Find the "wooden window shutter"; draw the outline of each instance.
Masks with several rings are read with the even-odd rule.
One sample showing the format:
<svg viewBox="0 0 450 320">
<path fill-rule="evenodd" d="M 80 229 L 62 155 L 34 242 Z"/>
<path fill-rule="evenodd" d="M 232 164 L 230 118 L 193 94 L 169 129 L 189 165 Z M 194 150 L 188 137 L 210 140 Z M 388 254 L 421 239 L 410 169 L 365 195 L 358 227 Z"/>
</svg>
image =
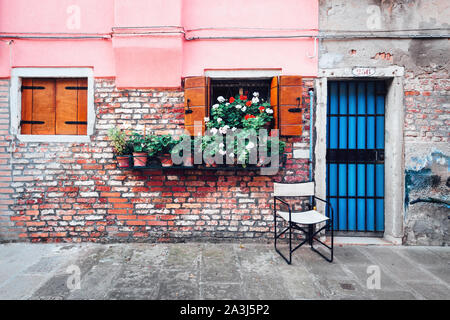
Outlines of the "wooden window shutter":
<svg viewBox="0 0 450 320">
<path fill-rule="evenodd" d="M 33 99 L 32 79 L 22 79 L 21 102 L 21 134 L 32 134 L 32 111 L 33 103 L 32 99 Z"/>
<path fill-rule="evenodd" d="M 81 123 L 77 125 L 77 134 L 80 135 L 87 135 L 87 85 L 87 79 L 78 79 L 78 87 L 79 87 L 77 91 L 77 121 Z M 83 123 L 85 124 L 80 124 Z"/>
<path fill-rule="evenodd" d="M 21 124 L 21 134 L 46 135 L 83 135 L 87 134 L 87 79 L 27 79 L 22 79 Z"/>
<path fill-rule="evenodd" d="M 279 94 L 279 109 L 278 111 L 279 117 L 278 121 L 280 130 L 280 135 L 285 136 L 297 136 L 302 134 L 302 120 L 303 116 L 302 101 L 302 91 L 303 93 L 302 78 L 299 76 L 280 76 L 278 96 Z"/>
<path fill-rule="evenodd" d="M 190 77 L 185 79 L 184 88 L 185 86 L 185 100 L 184 104 L 185 108 L 185 128 L 189 131 L 191 135 L 194 135 L 194 121 L 202 121 L 202 134 L 204 133 L 205 127 L 204 119 L 208 113 L 208 78 L 204 77 Z"/>
<path fill-rule="evenodd" d="M 48 135 L 55 135 L 55 79 L 22 79 L 22 86 L 21 129 L 21 134 Z"/>
<path fill-rule="evenodd" d="M 87 79 L 58 79 L 56 83 L 56 134 L 61 135 L 82 135 L 86 134 L 87 108 Z"/>
<path fill-rule="evenodd" d="M 273 128 L 275 129 L 279 129 L 278 108 L 278 103 L 279 105 L 278 98 L 278 77 L 276 76 L 274 77 L 273 77 L 271 81 L 270 92 L 270 104 L 274 112 L 273 111 L 274 120 L 274 124 Z"/>
<path fill-rule="evenodd" d="M 56 134 L 65 135 L 73 135 L 77 134 L 77 126 L 70 123 L 77 121 L 77 90 L 67 89 L 77 87 L 77 79 L 58 79 L 56 86 Z"/>
</svg>

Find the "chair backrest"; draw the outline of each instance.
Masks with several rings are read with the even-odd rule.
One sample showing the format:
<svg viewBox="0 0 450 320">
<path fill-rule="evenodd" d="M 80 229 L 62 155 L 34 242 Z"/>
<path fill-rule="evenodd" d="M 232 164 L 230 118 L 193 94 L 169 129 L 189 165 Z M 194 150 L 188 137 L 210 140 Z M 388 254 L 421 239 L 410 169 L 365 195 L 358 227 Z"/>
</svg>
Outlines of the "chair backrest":
<svg viewBox="0 0 450 320">
<path fill-rule="evenodd" d="M 286 184 L 278 183 L 274 183 L 274 196 L 310 196 L 314 195 L 314 191 L 315 187 L 314 182 L 304 182 L 306 183 Z"/>
</svg>

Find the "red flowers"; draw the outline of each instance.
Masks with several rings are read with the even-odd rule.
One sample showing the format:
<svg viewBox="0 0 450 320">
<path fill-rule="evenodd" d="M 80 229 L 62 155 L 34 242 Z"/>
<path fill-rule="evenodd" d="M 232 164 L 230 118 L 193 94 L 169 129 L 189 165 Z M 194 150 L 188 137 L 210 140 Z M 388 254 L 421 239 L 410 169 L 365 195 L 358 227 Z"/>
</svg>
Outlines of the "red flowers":
<svg viewBox="0 0 450 320">
<path fill-rule="evenodd" d="M 247 96 L 243 95 L 240 95 L 240 100 L 245 101 L 243 100 L 247 100 Z"/>
<path fill-rule="evenodd" d="M 260 112 L 264 112 L 265 108 L 264 106 L 260 106 L 259 108 Z"/>
<path fill-rule="evenodd" d="M 235 100 L 235 98 L 234 97 L 230 97 L 229 99 L 229 103 L 233 103 Z"/>
<path fill-rule="evenodd" d="M 252 105 L 252 101 L 247 101 L 246 104 L 246 106 L 250 107 Z"/>
<path fill-rule="evenodd" d="M 251 118 L 257 118 L 253 115 L 248 114 L 244 117 L 245 119 L 246 120 L 247 120 Z"/>
</svg>

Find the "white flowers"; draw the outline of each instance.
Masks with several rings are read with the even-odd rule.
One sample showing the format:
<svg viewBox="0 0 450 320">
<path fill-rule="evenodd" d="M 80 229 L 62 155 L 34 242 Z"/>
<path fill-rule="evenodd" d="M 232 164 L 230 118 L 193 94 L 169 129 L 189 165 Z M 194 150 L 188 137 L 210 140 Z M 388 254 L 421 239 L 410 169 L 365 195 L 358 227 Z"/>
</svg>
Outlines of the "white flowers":
<svg viewBox="0 0 450 320">
<path fill-rule="evenodd" d="M 227 103 L 224 104 L 227 106 L 229 106 L 231 104 L 227 102 Z"/>
<path fill-rule="evenodd" d="M 241 109 L 242 112 L 245 112 L 247 108 L 246 106 L 243 106 Z"/>
<path fill-rule="evenodd" d="M 226 153 L 225 149 L 224 151 L 225 146 L 224 143 L 220 143 L 219 146 L 219 152 L 221 155 L 225 155 Z"/>
<path fill-rule="evenodd" d="M 218 119 L 217 117 L 217 122 L 219 123 L 223 121 L 223 119 L 219 117 Z"/>
<path fill-rule="evenodd" d="M 242 105 L 238 104 L 237 104 L 234 106 L 238 109 L 241 109 L 242 107 Z"/>
<path fill-rule="evenodd" d="M 259 97 L 259 93 L 258 92 L 254 92 L 253 95 L 255 97 Z"/>
<path fill-rule="evenodd" d="M 205 123 L 209 122 L 210 120 L 210 118 L 209 117 L 205 117 L 204 119 Z"/>
<path fill-rule="evenodd" d="M 255 97 L 252 98 L 252 102 L 253 104 L 257 104 L 259 102 L 259 98 L 255 96 Z"/>
<path fill-rule="evenodd" d="M 235 127 L 234 126 L 231 130 L 233 131 L 231 132 L 234 132 L 238 129 Z"/>
<path fill-rule="evenodd" d="M 219 104 L 214 104 L 212 107 L 212 109 L 215 109 L 219 107 Z"/>
<path fill-rule="evenodd" d="M 269 108 L 266 108 L 265 112 L 266 110 L 266 113 L 271 114 L 273 113 L 273 110 Z"/>
<path fill-rule="evenodd" d="M 218 129 L 216 128 L 211 128 L 210 131 L 214 136 L 218 131 Z"/>
<path fill-rule="evenodd" d="M 225 102 L 226 99 L 222 96 L 219 96 L 217 99 L 218 102 L 221 103 Z"/>
<path fill-rule="evenodd" d="M 254 143 L 250 141 L 246 146 L 246 149 L 249 150 L 255 147 Z"/>
<path fill-rule="evenodd" d="M 220 128 L 219 127 L 219 132 L 222 134 L 226 134 L 228 129 L 230 128 L 228 127 L 230 126 L 226 125 L 224 126 Z"/>
</svg>

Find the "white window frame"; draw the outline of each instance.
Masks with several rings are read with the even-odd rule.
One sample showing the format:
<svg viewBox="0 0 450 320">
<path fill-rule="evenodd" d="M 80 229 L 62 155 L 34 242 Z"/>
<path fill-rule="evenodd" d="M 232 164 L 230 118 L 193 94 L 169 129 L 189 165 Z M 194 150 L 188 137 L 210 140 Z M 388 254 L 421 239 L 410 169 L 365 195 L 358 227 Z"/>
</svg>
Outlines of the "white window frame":
<svg viewBox="0 0 450 320">
<path fill-rule="evenodd" d="M 28 142 L 77 142 L 81 143 L 90 142 L 90 136 L 93 135 L 95 118 L 94 97 L 94 76 L 92 68 L 56 68 L 47 67 L 25 68 L 21 67 L 19 68 L 13 68 L 11 72 L 10 103 L 11 119 L 11 123 L 10 127 L 12 135 L 16 135 L 19 141 Z M 22 78 L 87 78 L 87 135 L 33 135 L 20 133 L 20 128 L 22 97 L 21 92 Z"/>
<path fill-rule="evenodd" d="M 245 69 L 239 70 L 217 69 L 208 69 L 204 71 L 204 76 L 215 79 L 236 79 L 241 78 L 245 79 L 250 78 L 271 78 L 277 76 L 281 76 L 283 70 L 279 69 Z"/>
</svg>

